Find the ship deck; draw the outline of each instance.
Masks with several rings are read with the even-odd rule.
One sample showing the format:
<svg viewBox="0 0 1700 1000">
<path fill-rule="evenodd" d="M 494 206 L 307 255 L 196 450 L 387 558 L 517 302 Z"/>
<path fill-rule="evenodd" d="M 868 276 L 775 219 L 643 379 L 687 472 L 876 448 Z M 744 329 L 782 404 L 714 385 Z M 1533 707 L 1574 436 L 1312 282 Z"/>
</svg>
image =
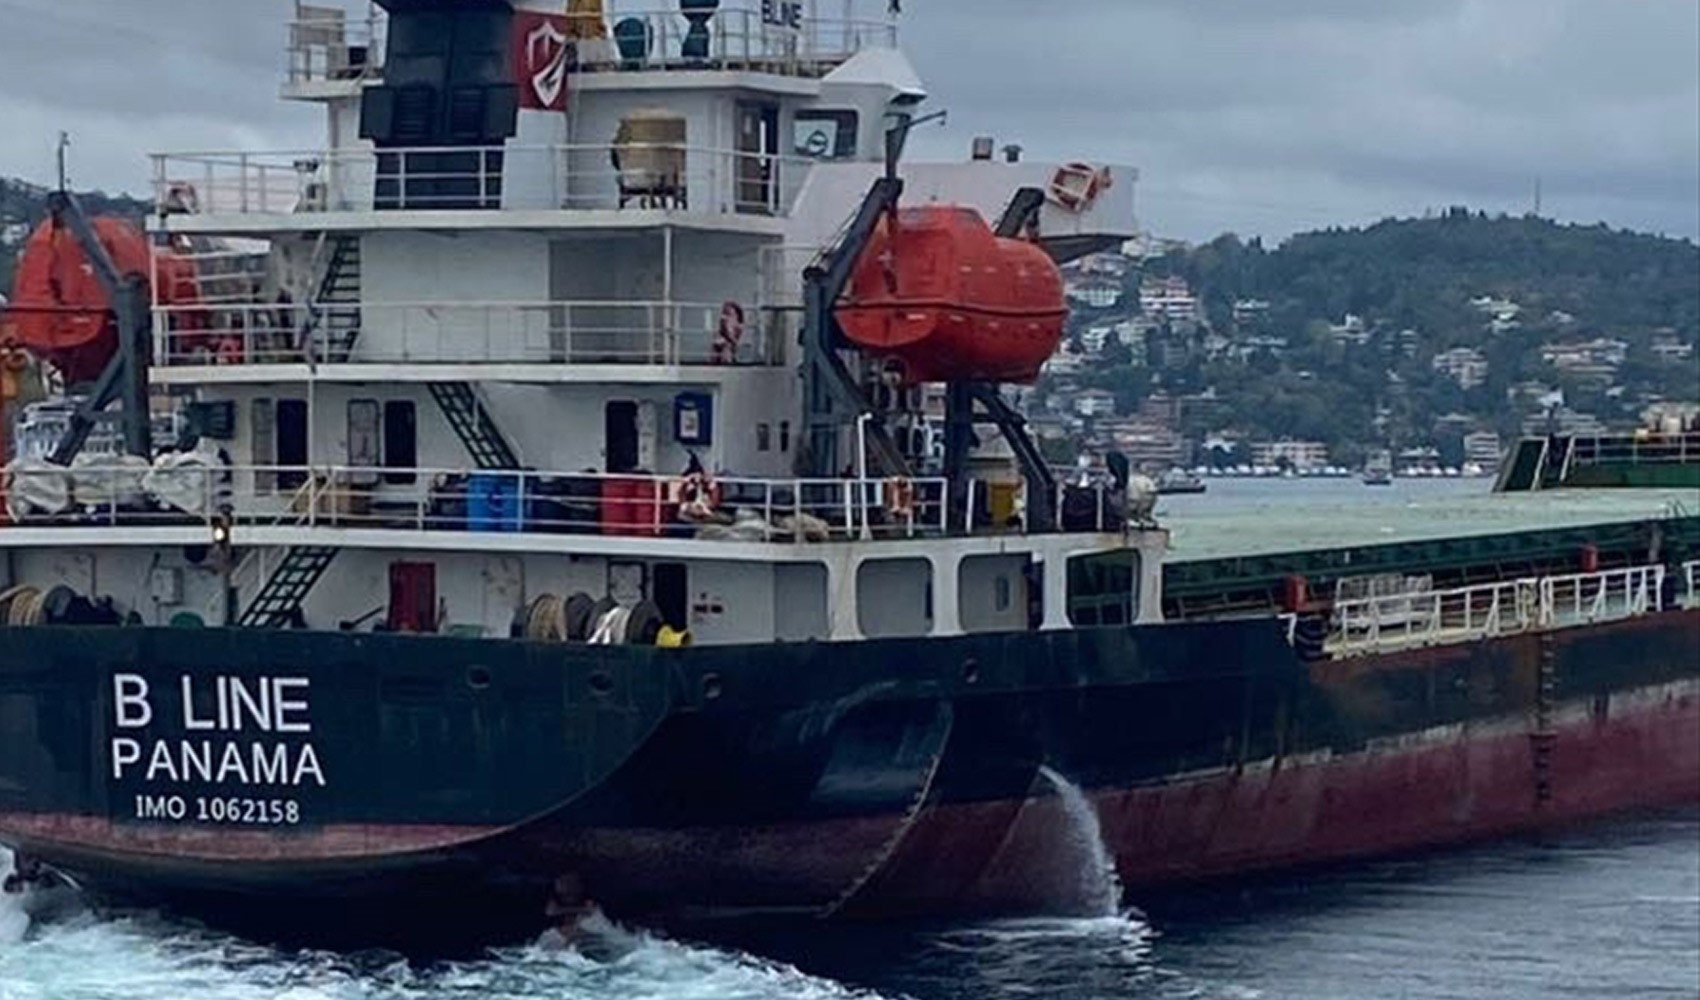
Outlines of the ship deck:
<svg viewBox="0 0 1700 1000">
<path fill-rule="evenodd" d="M 1157 515 L 1173 536 L 1168 562 L 1187 562 L 1402 542 L 1420 542 L 1659 519 L 1682 513 L 1700 514 L 1700 489 L 1603 490 L 1569 489 L 1517 494 L 1493 494 L 1491 480 L 1398 480 L 1390 487 L 1368 488 L 1355 479 L 1300 480 L 1213 479 L 1206 494 L 1164 496 Z"/>
<path fill-rule="evenodd" d="M 1389 488 L 1368 488 L 1350 480 L 1281 482 L 1217 481 L 1208 495 L 1166 498 L 1158 514 L 1174 541 L 1164 572 L 1165 613 L 1172 618 L 1266 613 L 1290 606 L 1289 577 L 1304 577 L 1309 593 L 1320 597 L 1346 578 L 1383 575 L 1426 576 L 1437 586 L 1461 586 L 1589 569 L 1584 552 L 1592 547 L 1594 565 L 1626 568 L 1672 557 L 1679 563 L 1700 559 L 1700 495 L 1693 491 L 1554 491 L 1529 494 L 1490 494 L 1484 481 L 1402 481 Z"/>
</svg>

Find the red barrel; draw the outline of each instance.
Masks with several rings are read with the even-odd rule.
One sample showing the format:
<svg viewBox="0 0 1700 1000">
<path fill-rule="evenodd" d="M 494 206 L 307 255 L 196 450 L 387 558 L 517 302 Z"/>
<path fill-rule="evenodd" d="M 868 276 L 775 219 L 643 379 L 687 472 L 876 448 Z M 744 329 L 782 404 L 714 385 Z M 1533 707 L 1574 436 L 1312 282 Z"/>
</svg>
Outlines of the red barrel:
<svg viewBox="0 0 1700 1000">
<path fill-rule="evenodd" d="M 638 536 L 655 536 L 660 534 L 661 486 L 650 479 L 611 476 L 602 479 L 601 502 L 602 533 L 609 535 Z"/>
<path fill-rule="evenodd" d="M 628 479 L 628 525 L 630 534 L 640 536 L 656 536 L 660 534 L 660 519 L 662 492 L 662 484 L 657 481 L 646 479 Z"/>
<path fill-rule="evenodd" d="M 1289 575 L 1283 579 L 1282 602 L 1284 611 L 1291 613 L 1296 613 L 1301 611 L 1309 604 L 1308 581 L 1303 575 Z"/>
<path fill-rule="evenodd" d="M 627 499 L 624 480 L 616 477 L 606 477 L 601 480 L 601 501 L 600 516 L 602 533 L 608 535 L 618 535 L 625 534 L 628 521 Z"/>
</svg>

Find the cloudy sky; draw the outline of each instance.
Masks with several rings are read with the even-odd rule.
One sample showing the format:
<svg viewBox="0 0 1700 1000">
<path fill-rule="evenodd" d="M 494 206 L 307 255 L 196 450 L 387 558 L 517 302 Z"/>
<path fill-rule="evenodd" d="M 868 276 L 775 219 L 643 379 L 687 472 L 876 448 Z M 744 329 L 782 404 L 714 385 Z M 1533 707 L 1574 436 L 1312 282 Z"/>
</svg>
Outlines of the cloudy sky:
<svg viewBox="0 0 1700 1000">
<path fill-rule="evenodd" d="M 1700 238 L 1700 0 L 905 0 L 905 44 L 950 125 L 916 137 L 916 153 L 958 158 L 976 133 L 1024 144 L 1032 156 L 1093 159 L 1139 166 L 1142 220 L 1158 234 L 1199 240 L 1226 230 L 1275 238 L 1322 225 L 1357 223 L 1457 204 L 1513 213 L 1528 210 L 1539 178 L 1547 215 Z M 321 142 L 319 115 L 275 100 L 288 0 L 0 0 L 0 173 L 50 180 L 53 138 L 62 127 L 74 133 L 73 180 L 80 185 L 137 191 L 147 184 L 146 150 L 299 147 Z"/>
</svg>

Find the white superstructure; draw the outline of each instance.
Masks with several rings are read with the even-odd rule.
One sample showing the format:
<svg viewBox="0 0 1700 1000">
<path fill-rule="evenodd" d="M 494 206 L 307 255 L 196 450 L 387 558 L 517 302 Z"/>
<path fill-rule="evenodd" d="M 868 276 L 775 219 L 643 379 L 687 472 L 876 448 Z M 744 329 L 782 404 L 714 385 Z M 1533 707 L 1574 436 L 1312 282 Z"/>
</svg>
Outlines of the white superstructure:
<svg viewBox="0 0 1700 1000">
<path fill-rule="evenodd" d="M 912 476 L 875 474 L 862 457 L 836 478 L 803 478 L 802 280 L 882 173 L 889 130 L 917 115 L 926 92 L 896 45 L 897 21 L 885 0 L 760 0 L 681 4 L 690 14 L 614 2 L 517 0 L 463 24 L 428 0 L 391 0 L 390 10 L 296 5 L 283 96 L 325 108 L 326 144 L 317 150 L 163 153 L 152 156 L 159 250 L 192 259 L 200 286 L 195 305 L 154 304 L 152 385 L 183 398 L 205 462 L 157 466 L 124 503 L 110 479 L 135 471 L 14 469 L 5 583 L 45 590 L 62 584 L 144 622 L 383 626 L 495 637 L 532 625 L 543 636 L 560 600 L 582 593 L 606 609 L 650 603 L 702 644 L 845 639 L 1069 627 L 1069 559 L 1128 546 L 1138 553 L 1131 606 L 1140 620 L 1156 619 L 1162 531 L 1126 529 L 1103 510 L 1066 526 L 1029 522 L 1015 470 L 977 461 L 973 480 L 947 480 L 919 453 Z M 1047 191 L 1036 233 L 1060 257 L 1133 236 L 1133 170 L 1103 167 L 1089 199 L 1073 187 L 1083 165 L 977 160 L 902 166 L 905 204 L 965 203 L 994 220 L 1020 187 Z M 64 510 L 28 509 L 30 478 L 71 477 Z M 231 554 L 210 543 L 227 518 Z M 852 424 L 841 453 L 855 456 L 861 443 Z"/>
</svg>

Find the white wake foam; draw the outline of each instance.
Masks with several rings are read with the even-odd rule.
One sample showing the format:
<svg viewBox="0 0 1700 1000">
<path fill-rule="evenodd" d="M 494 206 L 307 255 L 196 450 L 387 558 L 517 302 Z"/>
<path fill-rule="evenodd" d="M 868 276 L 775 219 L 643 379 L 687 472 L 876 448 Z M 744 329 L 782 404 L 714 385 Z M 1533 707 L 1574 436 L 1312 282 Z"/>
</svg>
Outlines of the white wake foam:
<svg viewBox="0 0 1700 1000">
<path fill-rule="evenodd" d="M 0 904 L 0 1000 L 42 1000 L 59 997 L 123 997 L 136 1000 L 364 1000 L 481 1000 L 493 996 L 547 1000 L 877 1000 L 878 996 L 805 974 L 794 967 L 738 953 L 678 942 L 599 919 L 590 921 L 570 947 L 547 937 L 532 946 L 495 951 L 486 960 L 422 965 L 381 953 L 342 955 L 319 952 L 282 952 L 146 914 L 103 916 L 83 910 L 67 917 L 39 917 L 32 933 L 28 908 L 12 897 Z"/>
</svg>

